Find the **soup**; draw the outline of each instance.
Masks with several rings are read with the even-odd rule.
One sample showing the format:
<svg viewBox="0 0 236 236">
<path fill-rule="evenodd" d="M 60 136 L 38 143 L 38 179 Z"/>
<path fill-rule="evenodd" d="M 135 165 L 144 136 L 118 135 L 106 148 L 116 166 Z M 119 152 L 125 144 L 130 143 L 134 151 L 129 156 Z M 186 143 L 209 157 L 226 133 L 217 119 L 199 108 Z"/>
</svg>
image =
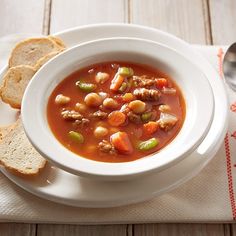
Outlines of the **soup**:
<svg viewBox="0 0 236 236">
<path fill-rule="evenodd" d="M 156 69 L 144 65 L 125 62 L 104 62 L 87 67 L 79 70 L 70 75 L 57 85 L 50 96 L 47 107 L 47 116 L 49 125 L 54 135 L 60 143 L 73 152 L 81 156 L 92 160 L 104 162 L 124 162 L 133 161 L 159 151 L 171 142 L 176 136 L 180 130 L 184 121 L 185 115 L 185 104 L 183 96 L 178 86 L 170 77 Z"/>
</svg>

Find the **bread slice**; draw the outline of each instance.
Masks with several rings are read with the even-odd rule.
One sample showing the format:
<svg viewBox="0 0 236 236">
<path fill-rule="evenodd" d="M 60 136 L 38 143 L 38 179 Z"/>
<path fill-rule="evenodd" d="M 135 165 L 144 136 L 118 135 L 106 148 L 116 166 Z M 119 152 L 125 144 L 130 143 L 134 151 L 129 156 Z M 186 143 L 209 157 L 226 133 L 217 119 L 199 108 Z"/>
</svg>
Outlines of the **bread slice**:
<svg viewBox="0 0 236 236">
<path fill-rule="evenodd" d="M 51 38 L 31 38 L 26 40 L 22 41 L 16 45 L 11 54 L 9 61 L 9 67 L 12 67 L 20 65 L 26 65 L 35 66 L 36 62 L 42 57 L 43 57 L 48 54 L 55 51 L 61 50 L 61 46 L 57 45 L 59 44 L 54 42 L 56 41 L 49 39 Z"/>
<path fill-rule="evenodd" d="M 3 140 L 6 135 L 14 129 L 15 125 L 16 124 L 13 124 L 11 125 L 0 127 L 0 142 Z"/>
<path fill-rule="evenodd" d="M 4 166 L 8 170 L 13 173 L 17 175 L 30 176 L 34 176 L 38 174 L 40 170 L 44 168 L 46 161 L 33 147 L 28 140 L 25 134 L 21 120 L 19 118 L 15 125 L 14 129 L 9 132 L 0 143 L 0 164 Z"/>
<path fill-rule="evenodd" d="M 11 107 L 16 108 L 20 108 L 23 95 L 26 87 L 36 71 L 33 67 L 29 66 L 22 65 L 14 67 L 13 67 L 8 70 L 3 79 L 3 84 L 0 90 L 0 95 L 2 99 L 3 102 L 8 103 Z"/>
<path fill-rule="evenodd" d="M 48 38 L 52 40 L 60 47 L 62 48 L 60 49 L 65 49 L 66 47 L 66 46 L 63 41 L 59 38 L 51 35 L 49 35 Z"/>
<path fill-rule="evenodd" d="M 43 57 L 39 59 L 34 67 L 35 70 L 39 70 L 42 66 L 52 58 L 56 56 L 58 54 L 64 50 L 62 50 L 58 51 L 52 52 Z"/>
</svg>

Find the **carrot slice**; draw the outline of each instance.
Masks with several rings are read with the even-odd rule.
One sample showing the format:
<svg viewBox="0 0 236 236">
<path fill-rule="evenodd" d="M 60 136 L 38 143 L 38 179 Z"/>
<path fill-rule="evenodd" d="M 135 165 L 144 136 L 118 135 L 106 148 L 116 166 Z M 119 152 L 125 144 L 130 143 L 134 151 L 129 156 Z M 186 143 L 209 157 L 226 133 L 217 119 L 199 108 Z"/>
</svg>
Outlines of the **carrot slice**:
<svg viewBox="0 0 236 236">
<path fill-rule="evenodd" d="M 168 86 L 168 82 L 167 79 L 163 78 L 159 78 L 158 80 L 157 78 L 156 84 L 157 88 L 161 88 L 166 87 Z"/>
<path fill-rule="evenodd" d="M 113 126 L 119 126 L 123 124 L 126 120 L 126 115 L 123 113 L 119 111 L 114 111 L 110 113 L 108 117 L 108 123 Z"/>
<path fill-rule="evenodd" d="M 122 84 L 125 78 L 123 78 L 125 77 L 119 74 L 116 74 L 112 81 L 111 82 L 110 89 L 114 91 L 118 91 L 118 90 Z"/>
<path fill-rule="evenodd" d="M 120 131 L 118 132 L 113 134 L 110 138 L 111 142 L 115 148 L 116 149 L 121 153 L 124 154 L 131 154 L 133 152 L 133 148 L 128 136 L 126 132 L 120 132 Z"/>
<path fill-rule="evenodd" d="M 153 121 L 149 121 L 149 122 L 143 125 L 144 131 L 144 133 L 150 135 L 156 132 L 158 128 L 158 123 Z"/>
</svg>

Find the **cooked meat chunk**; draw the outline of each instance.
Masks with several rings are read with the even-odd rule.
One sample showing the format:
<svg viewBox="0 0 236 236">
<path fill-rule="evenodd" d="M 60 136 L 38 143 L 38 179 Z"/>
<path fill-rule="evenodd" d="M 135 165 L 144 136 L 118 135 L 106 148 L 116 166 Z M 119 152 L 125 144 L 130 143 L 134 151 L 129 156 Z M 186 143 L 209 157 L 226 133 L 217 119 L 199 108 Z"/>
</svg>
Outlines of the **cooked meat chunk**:
<svg viewBox="0 0 236 236">
<path fill-rule="evenodd" d="M 74 125 L 76 128 L 82 128 L 89 124 L 90 121 L 88 120 L 90 119 L 84 118 L 80 119 L 75 120 Z"/>
<path fill-rule="evenodd" d="M 159 127 L 164 130 L 167 131 L 171 130 L 175 125 L 177 123 L 178 119 L 176 116 L 166 113 L 161 113 L 160 115 L 160 119 L 158 121 Z"/>
<path fill-rule="evenodd" d="M 138 124 L 142 123 L 142 121 L 140 115 L 136 114 L 132 111 L 128 112 L 127 116 L 130 122 L 131 121 L 133 123 Z"/>
<path fill-rule="evenodd" d="M 106 112 L 99 110 L 95 112 L 94 112 L 91 116 L 95 118 L 103 119 L 107 118 L 108 114 Z"/>
<path fill-rule="evenodd" d="M 150 87 L 156 84 L 156 79 L 154 77 L 150 77 L 146 75 L 141 75 L 143 76 L 133 76 L 133 80 L 139 88 L 140 87 Z"/>
<path fill-rule="evenodd" d="M 139 88 L 135 89 L 133 93 L 136 97 L 136 98 L 141 100 L 144 101 L 158 101 L 161 95 L 161 92 L 158 90 L 142 88 Z"/>
<path fill-rule="evenodd" d="M 115 148 L 114 147 L 111 143 L 106 140 L 102 140 L 98 145 L 99 150 L 102 152 L 108 153 L 111 154 L 115 154 L 116 152 Z"/>
<path fill-rule="evenodd" d="M 82 119 L 83 117 L 79 112 L 72 110 L 62 110 L 61 114 L 63 119 L 71 121 L 79 119 Z"/>
</svg>

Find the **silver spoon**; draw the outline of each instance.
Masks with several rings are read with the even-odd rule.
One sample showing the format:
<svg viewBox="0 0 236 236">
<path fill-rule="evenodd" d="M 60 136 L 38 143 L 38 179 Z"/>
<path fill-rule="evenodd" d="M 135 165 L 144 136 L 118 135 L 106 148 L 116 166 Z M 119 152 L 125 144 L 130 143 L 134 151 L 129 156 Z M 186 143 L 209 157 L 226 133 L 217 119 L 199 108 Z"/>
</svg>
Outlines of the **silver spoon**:
<svg viewBox="0 0 236 236">
<path fill-rule="evenodd" d="M 223 72 L 226 83 L 235 91 L 236 91 L 236 43 L 233 43 L 228 49 L 224 57 L 223 62 Z"/>
</svg>

